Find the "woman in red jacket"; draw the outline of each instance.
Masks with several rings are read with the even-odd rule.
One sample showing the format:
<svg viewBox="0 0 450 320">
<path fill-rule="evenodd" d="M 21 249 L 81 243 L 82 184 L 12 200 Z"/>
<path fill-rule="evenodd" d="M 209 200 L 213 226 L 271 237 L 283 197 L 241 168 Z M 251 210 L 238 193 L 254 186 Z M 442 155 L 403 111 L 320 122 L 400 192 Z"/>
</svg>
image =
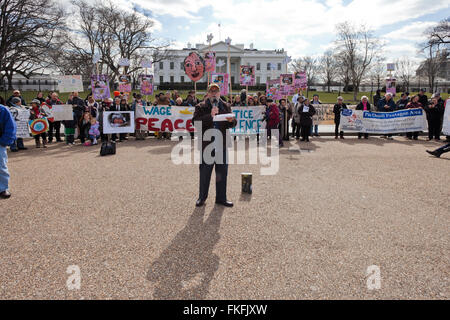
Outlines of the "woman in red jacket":
<svg viewBox="0 0 450 320">
<path fill-rule="evenodd" d="M 272 130 L 278 130 L 278 128 L 280 121 L 280 114 L 278 106 L 274 103 L 269 104 L 268 117 L 268 121 L 267 125 L 268 131 L 268 136 L 271 136 Z M 282 137 L 280 133 L 279 131 L 279 146 L 283 146 Z"/>
<path fill-rule="evenodd" d="M 422 104 L 419 101 L 419 96 L 417 95 L 415 96 L 414 96 L 408 104 L 407 104 L 405 109 L 409 109 L 422 108 Z M 417 132 L 407 132 L 406 135 L 408 139 L 413 140 L 411 139 L 418 140 L 419 131 L 415 131 Z"/>
</svg>

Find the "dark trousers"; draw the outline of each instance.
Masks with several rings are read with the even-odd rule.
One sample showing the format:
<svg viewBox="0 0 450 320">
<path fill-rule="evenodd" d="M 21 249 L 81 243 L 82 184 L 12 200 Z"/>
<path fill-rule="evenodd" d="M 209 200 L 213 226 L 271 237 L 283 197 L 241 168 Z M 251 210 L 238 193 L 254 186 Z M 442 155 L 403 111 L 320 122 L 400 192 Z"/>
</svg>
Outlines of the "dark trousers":
<svg viewBox="0 0 450 320">
<path fill-rule="evenodd" d="M 406 134 L 407 138 L 413 139 L 411 138 L 418 139 L 419 132 L 418 131 L 416 132 L 407 132 Z"/>
<path fill-rule="evenodd" d="M 296 120 L 292 119 L 292 137 L 297 136 L 298 138 L 298 135 L 296 135 L 297 130 L 296 130 L 299 125 L 294 121 Z"/>
<path fill-rule="evenodd" d="M 339 131 L 340 122 L 336 122 L 335 125 L 335 137 L 338 137 L 339 134 L 342 138 L 344 136 L 344 132 L 342 131 L 343 130 Z"/>
<path fill-rule="evenodd" d="M 301 127 L 299 123 L 296 123 L 295 135 L 297 139 L 298 138 L 300 137 L 300 131 Z"/>
<path fill-rule="evenodd" d="M 60 132 L 61 127 L 61 123 L 60 121 L 56 121 L 52 122 L 49 121 L 48 142 L 49 141 L 50 143 L 53 139 L 53 131 L 57 131 L 55 132 L 55 136 L 57 141 L 61 141 Z"/>
<path fill-rule="evenodd" d="M 211 164 L 206 164 L 203 159 L 199 167 L 200 175 L 199 200 L 206 200 L 208 196 L 209 189 L 212 171 L 215 166 L 216 182 L 216 202 L 223 202 L 227 200 L 226 194 L 227 184 L 228 165 L 227 160 L 227 156 L 226 151 L 223 151 L 223 164 L 219 164 L 215 163 Z"/>
<path fill-rule="evenodd" d="M 10 150 L 17 150 L 24 149 L 24 145 L 23 138 L 17 138 L 14 142 L 10 147 Z"/>
<path fill-rule="evenodd" d="M 40 143 L 40 138 L 42 138 L 42 141 L 45 142 L 46 142 L 47 136 L 47 135 L 45 132 L 34 136 L 34 138 L 37 144 Z"/>
<path fill-rule="evenodd" d="M 119 141 L 121 141 L 125 140 L 126 134 L 127 133 L 120 133 L 119 136 Z M 111 136 L 112 141 L 116 141 L 117 139 L 117 134 L 112 134 L 112 138 Z"/>
<path fill-rule="evenodd" d="M 440 123 L 440 119 L 429 119 L 428 122 L 428 133 L 429 139 L 434 139 L 432 138 L 439 139 L 440 139 L 440 134 L 441 128 Z"/>
<path fill-rule="evenodd" d="M 368 139 L 369 134 L 368 133 L 364 133 L 358 132 L 358 138 L 361 138 L 363 135 L 365 139 Z"/>
<path fill-rule="evenodd" d="M 302 125 L 300 129 L 301 133 L 301 137 L 303 141 L 304 140 L 309 141 L 309 136 L 311 132 L 311 127 L 313 127 L 309 125 L 307 126 Z"/>
<path fill-rule="evenodd" d="M 440 154 L 448 152 L 450 152 L 450 143 L 448 144 L 447 144 L 441 147 L 436 150 L 435 151 L 435 152 L 439 152 Z"/>
</svg>

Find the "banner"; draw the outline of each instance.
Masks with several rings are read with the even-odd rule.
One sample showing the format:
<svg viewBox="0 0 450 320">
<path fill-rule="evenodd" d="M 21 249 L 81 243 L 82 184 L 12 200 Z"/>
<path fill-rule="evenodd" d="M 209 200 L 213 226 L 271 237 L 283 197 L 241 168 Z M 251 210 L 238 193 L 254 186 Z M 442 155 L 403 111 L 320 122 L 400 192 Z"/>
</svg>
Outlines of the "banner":
<svg viewBox="0 0 450 320">
<path fill-rule="evenodd" d="M 307 79 L 306 72 L 295 72 L 294 77 L 294 88 L 306 90 L 307 88 Z"/>
<path fill-rule="evenodd" d="M 139 76 L 140 84 L 140 91 L 142 95 L 153 95 L 153 75 L 143 75 L 143 74 Z"/>
<path fill-rule="evenodd" d="M 37 135 L 48 131 L 49 129 L 49 124 L 46 118 L 38 118 L 40 119 L 31 120 L 29 121 L 29 125 L 31 132 L 33 135 Z"/>
<path fill-rule="evenodd" d="M 136 106 L 136 130 L 155 131 L 171 132 L 176 131 L 186 131 L 193 132 L 194 128 L 192 122 L 193 114 L 194 116 L 195 107 L 189 107 L 167 106 L 159 105 L 157 106 Z"/>
<path fill-rule="evenodd" d="M 226 73 L 212 73 L 211 76 L 211 83 L 215 83 L 215 84 L 219 85 L 220 89 L 220 94 L 224 96 L 228 95 L 229 87 L 229 75 Z"/>
<path fill-rule="evenodd" d="M 396 94 L 396 79 L 394 78 L 388 78 L 390 79 L 386 79 L 386 92 L 389 93 L 391 93 L 394 97 Z"/>
<path fill-rule="evenodd" d="M 340 121 L 341 130 L 348 131 L 354 131 L 372 134 L 380 134 L 399 133 L 419 131 L 423 131 L 427 130 L 426 119 L 425 113 L 423 109 L 408 109 L 392 112 L 373 112 L 357 110 L 345 109 L 341 113 L 341 123 Z"/>
<path fill-rule="evenodd" d="M 73 120 L 73 106 L 71 105 L 53 105 L 51 111 L 52 116 L 54 121 L 58 121 Z"/>
<path fill-rule="evenodd" d="M 83 86 L 82 79 L 81 75 L 61 75 L 63 76 L 58 76 L 56 77 L 58 82 L 58 90 L 60 93 L 69 92 L 82 92 L 84 91 Z"/>
<path fill-rule="evenodd" d="M 447 99 L 445 103 L 445 110 L 443 120 L 443 128 L 442 130 L 444 135 L 449 136 L 450 136 L 450 99 Z"/>
<path fill-rule="evenodd" d="M 205 55 L 205 72 L 215 72 L 216 70 L 216 53 L 211 51 L 212 52 L 206 52 Z"/>
<path fill-rule="evenodd" d="M 123 93 L 128 94 L 131 92 L 131 79 L 130 75 L 120 75 L 119 78 L 119 91 Z"/>
<path fill-rule="evenodd" d="M 93 96 L 95 100 L 102 100 L 108 98 L 110 98 L 110 95 L 109 80 L 107 75 L 92 75 L 91 78 L 91 87 L 93 94 Z"/>
<path fill-rule="evenodd" d="M 104 111 L 103 114 L 103 134 L 124 133 L 135 133 L 135 128 L 134 111 Z"/>
<path fill-rule="evenodd" d="M 10 107 L 12 108 L 9 108 L 11 114 L 16 123 L 17 128 L 16 135 L 17 138 L 30 138 L 30 132 L 29 134 L 28 124 L 30 115 L 30 111 L 28 109 L 22 108 Z"/>
<path fill-rule="evenodd" d="M 240 82 L 241 86 L 253 86 L 256 84 L 255 77 L 255 67 L 253 66 L 240 66 Z"/>
<path fill-rule="evenodd" d="M 247 107 L 232 107 L 232 111 L 235 115 L 237 122 L 237 126 L 229 131 L 233 134 L 244 134 L 259 133 L 261 129 L 265 129 L 267 123 L 262 121 L 264 116 L 266 108 L 265 106 L 249 106 Z"/>
</svg>

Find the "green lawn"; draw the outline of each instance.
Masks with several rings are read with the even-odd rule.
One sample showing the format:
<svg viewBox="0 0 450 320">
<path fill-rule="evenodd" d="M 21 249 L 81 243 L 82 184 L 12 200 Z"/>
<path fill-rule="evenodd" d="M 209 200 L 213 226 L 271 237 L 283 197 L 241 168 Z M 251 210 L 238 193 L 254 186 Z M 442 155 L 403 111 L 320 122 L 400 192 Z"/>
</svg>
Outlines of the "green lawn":
<svg viewBox="0 0 450 320">
<path fill-rule="evenodd" d="M 320 99 L 322 103 L 335 103 L 337 99 L 338 95 L 337 93 L 319 92 L 314 92 L 312 91 L 307 94 L 310 99 L 314 94 L 318 94 Z M 22 94 L 25 100 L 28 104 L 36 97 L 37 91 L 23 91 Z M 352 92 L 348 93 L 341 93 L 341 95 L 344 99 L 346 103 L 356 103 L 353 100 L 353 93 Z M 65 103 L 68 99 L 69 93 L 62 93 L 59 95 L 61 100 Z M 6 97 L 5 100 L 12 95 L 12 91 L 6 92 L 0 92 L 1 97 Z M 367 96 L 371 99 L 371 92 L 362 92 L 358 94 L 358 101 L 363 95 Z M 178 91 L 184 99 L 187 95 L 188 91 Z M 80 97 L 84 99 L 87 95 L 88 91 L 80 93 Z M 448 98 L 450 94 L 442 93 L 441 96 L 444 100 Z M 44 91 L 44 95 L 47 97 L 48 91 Z M 399 99 L 400 95 L 398 94 L 395 100 Z M 250 94 L 255 94 L 258 92 L 250 92 Z M 428 97 L 431 97 L 431 94 L 427 93 Z M 155 94 L 162 92 L 158 90 Z M 239 92 L 237 91 L 233 94 L 238 94 Z M 414 92 L 410 95 L 417 94 L 417 93 Z M 154 96 L 150 98 L 154 101 Z M 304 92 L 305 97 L 307 92 Z M 139 91 L 134 91 L 137 93 Z"/>
</svg>

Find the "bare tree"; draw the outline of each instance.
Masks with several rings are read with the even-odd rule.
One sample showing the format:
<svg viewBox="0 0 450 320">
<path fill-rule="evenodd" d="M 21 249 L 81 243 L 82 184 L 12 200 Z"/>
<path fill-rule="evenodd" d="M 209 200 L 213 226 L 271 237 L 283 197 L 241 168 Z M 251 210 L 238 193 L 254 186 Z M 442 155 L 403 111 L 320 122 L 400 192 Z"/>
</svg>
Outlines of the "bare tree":
<svg viewBox="0 0 450 320">
<path fill-rule="evenodd" d="M 291 65 L 295 72 L 304 71 L 306 74 L 308 87 L 309 87 L 315 82 L 319 68 L 318 64 L 317 59 L 314 58 L 310 56 L 306 56 L 296 59 L 295 58 L 291 64 Z"/>
<path fill-rule="evenodd" d="M 350 82 L 350 69 L 349 65 L 348 60 L 345 55 L 335 54 L 337 66 L 337 78 L 339 82 L 343 84 L 343 91 L 347 93 L 348 89 Z"/>
<path fill-rule="evenodd" d="M 368 71 L 372 62 L 381 48 L 381 43 L 378 38 L 374 37 L 372 32 L 362 25 L 357 27 L 348 22 L 337 24 L 336 28 L 337 32 L 336 48 L 338 53 L 348 65 L 350 75 L 350 79 L 353 86 L 354 100 L 356 101 L 361 81 Z"/>
<path fill-rule="evenodd" d="M 327 50 L 322 56 L 319 61 L 320 61 L 319 69 L 323 79 L 326 84 L 328 88 L 328 92 L 330 92 L 330 88 L 332 84 L 332 83 L 336 78 L 338 71 L 338 67 L 336 59 L 331 50 Z"/>
<path fill-rule="evenodd" d="M 425 32 L 427 34 L 428 38 L 428 45 L 433 46 L 440 46 L 442 45 L 448 48 L 450 44 L 450 17 L 447 18 L 439 22 L 437 26 L 430 28 Z"/>
<path fill-rule="evenodd" d="M 54 49 L 52 45 L 58 32 L 63 26 L 63 22 L 65 15 L 65 11 L 52 0 L 1 0 L 0 6 L 0 79 L 7 78 L 9 82 L 9 89 L 12 89 L 12 78 L 15 73 L 20 74 L 27 78 L 33 73 L 48 66 L 47 52 Z"/>
<path fill-rule="evenodd" d="M 370 68 L 369 75 L 370 80 L 375 82 L 377 90 L 381 89 L 385 81 L 386 76 L 387 68 L 386 58 L 382 56 L 379 56 L 374 59 L 373 63 Z"/>
<path fill-rule="evenodd" d="M 402 91 L 410 91 L 410 87 L 411 79 L 414 75 L 415 73 L 415 69 L 416 65 L 415 64 L 409 57 L 405 56 L 400 59 L 397 59 L 396 63 L 397 72 L 396 72 L 403 85 L 404 89 L 406 89 Z"/>
<path fill-rule="evenodd" d="M 134 74 L 141 69 L 141 63 L 143 59 L 150 59 L 155 63 L 169 58 L 168 47 L 170 43 L 160 41 L 152 36 L 151 30 L 154 24 L 153 20 L 143 16 L 134 8 L 129 11 L 123 11 L 110 1 L 98 1 L 92 4 L 84 0 L 72 0 L 75 9 L 74 16 L 77 23 L 78 29 L 68 27 L 66 33 L 61 37 L 63 52 L 58 57 L 54 57 L 54 61 L 58 68 L 67 72 L 72 72 L 76 71 L 88 77 L 96 70 L 92 62 L 94 55 L 99 54 L 101 58 L 98 64 L 100 73 L 109 74 L 111 83 L 122 73 Z M 119 65 L 119 58 L 127 58 L 130 62 L 130 66 L 122 69 Z"/>
</svg>

